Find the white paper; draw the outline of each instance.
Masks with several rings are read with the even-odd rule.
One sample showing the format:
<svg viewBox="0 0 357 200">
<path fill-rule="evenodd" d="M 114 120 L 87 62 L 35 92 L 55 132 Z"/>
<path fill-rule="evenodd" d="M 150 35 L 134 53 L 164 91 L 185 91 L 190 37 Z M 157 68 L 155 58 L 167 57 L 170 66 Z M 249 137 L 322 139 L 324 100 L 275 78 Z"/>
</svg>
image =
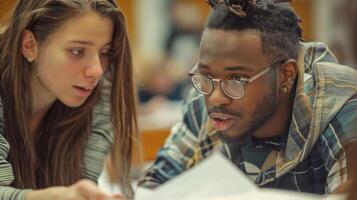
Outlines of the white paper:
<svg viewBox="0 0 357 200">
<path fill-rule="evenodd" d="M 164 184 L 155 190 L 149 191 L 139 190 L 135 199 L 138 200 L 191 200 L 237 200 L 235 199 L 244 200 L 344 200 L 347 198 L 343 195 L 335 196 L 326 196 L 302 193 L 284 190 L 270 189 L 263 189 L 259 188 L 241 171 L 230 161 L 221 154 L 217 153 L 212 156 L 193 168 L 188 170 L 172 180 Z"/>
<path fill-rule="evenodd" d="M 249 192 L 249 191 L 245 193 L 236 195 L 229 197 L 225 197 L 211 198 L 207 200 L 238 200 L 236 199 L 243 200 L 344 200 L 346 199 L 346 195 L 338 195 L 326 196 L 311 194 L 301 193 L 283 190 L 271 189 L 262 189 L 258 191 L 260 192 Z"/>
<path fill-rule="evenodd" d="M 135 199 L 144 199 L 148 197 L 149 195 L 153 194 L 153 190 L 148 189 L 141 187 L 137 187 L 135 191 Z"/>
<path fill-rule="evenodd" d="M 214 197 L 219 197 L 230 196 L 248 191 L 249 190 L 255 191 L 257 188 L 253 182 L 243 173 L 238 170 L 232 163 L 219 153 L 217 153 L 196 166 L 180 175 L 174 179 L 164 184 L 157 189 L 150 195 L 142 199 L 149 200 L 188 199 L 206 199 Z"/>
</svg>

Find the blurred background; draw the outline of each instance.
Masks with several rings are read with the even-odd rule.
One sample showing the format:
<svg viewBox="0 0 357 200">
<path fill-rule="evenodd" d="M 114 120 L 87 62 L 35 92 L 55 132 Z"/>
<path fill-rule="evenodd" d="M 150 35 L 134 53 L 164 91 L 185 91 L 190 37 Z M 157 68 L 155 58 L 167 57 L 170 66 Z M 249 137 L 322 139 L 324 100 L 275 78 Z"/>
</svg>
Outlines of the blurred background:
<svg viewBox="0 0 357 200">
<path fill-rule="evenodd" d="M 170 126 L 176 121 L 180 120 L 180 104 L 192 87 L 187 78 L 187 72 L 197 61 L 197 53 L 201 32 L 210 8 L 204 0 L 116 0 L 127 17 L 129 34 L 132 46 L 135 71 L 135 79 L 138 91 L 139 117 L 139 127 L 141 135 L 141 142 L 136 145 L 134 160 L 135 164 L 151 162 L 155 157 L 158 148 L 162 145 L 170 130 Z M 320 41 L 328 44 L 337 57 L 340 63 L 357 68 L 357 28 L 355 20 L 357 19 L 357 0 L 295 0 L 292 5 L 303 21 L 304 37 L 307 41 Z M 0 20 L 6 21 L 6 13 L 15 4 L 15 0 L 0 0 Z M 138 167 L 135 174 L 139 174 L 142 169 Z M 141 152 L 141 156 L 137 155 Z"/>
</svg>

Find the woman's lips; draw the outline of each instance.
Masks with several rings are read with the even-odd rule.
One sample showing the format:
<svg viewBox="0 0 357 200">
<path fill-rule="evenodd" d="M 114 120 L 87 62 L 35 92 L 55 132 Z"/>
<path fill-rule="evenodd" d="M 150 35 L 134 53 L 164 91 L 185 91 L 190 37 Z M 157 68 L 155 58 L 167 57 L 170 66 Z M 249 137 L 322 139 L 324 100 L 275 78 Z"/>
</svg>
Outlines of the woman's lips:
<svg viewBox="0 0 357 200">
<path fill-rule="evenodd" d="M 92 91 L 92 89 L 78 86 L 73 86 L 75 89 L 77 93 L 80 96 L 86 97 L 90 95 Z"/>
</svg>

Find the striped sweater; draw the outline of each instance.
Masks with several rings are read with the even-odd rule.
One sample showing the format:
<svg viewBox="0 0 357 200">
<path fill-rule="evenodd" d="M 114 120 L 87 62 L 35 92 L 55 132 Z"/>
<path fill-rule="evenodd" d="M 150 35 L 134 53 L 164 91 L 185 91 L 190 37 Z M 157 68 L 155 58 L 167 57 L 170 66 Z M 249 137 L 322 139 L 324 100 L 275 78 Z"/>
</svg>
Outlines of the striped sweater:
<svg viewBox="0 0 357 200">
<path fill-rule="evenodd" d="M 107 86 L 106 89 L 102 91 L 102 97 L 93 110 L 92 130 L 88 140 L 84 148 L 83 162 L 82 173 L 82 177 L 96 182 L 103 169 L 104 160 L 110 149 L 112 142 L 111 119 L 109 91 Z M 17 189 L 10 186 L 14 180 L 12 165 L 7 161 L 8 153 L 10 148 L 9 144 L 3 136 L 4 130 L 3 105 L 0 100 L 0 200 L 24 200 L 27 192 L 31 191 L 31 189 Z"/>
</svg>

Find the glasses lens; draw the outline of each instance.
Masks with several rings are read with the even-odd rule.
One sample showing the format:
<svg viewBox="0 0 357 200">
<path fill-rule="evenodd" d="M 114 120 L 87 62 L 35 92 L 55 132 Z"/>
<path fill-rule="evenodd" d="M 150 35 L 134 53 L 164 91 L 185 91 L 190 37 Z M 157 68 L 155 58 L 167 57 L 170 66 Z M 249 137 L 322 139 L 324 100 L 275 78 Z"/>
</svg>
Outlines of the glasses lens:
<svg viewBox="0 0 357 200">
<path fill-rule="evenodd" d="M 206 94 L 210 94 L 213 88 L 212 82 L 207 76 L 195 74 L 196 75 L 191 76 L 191 78 L 192 82 L 197 90 L 201 93 Z"/>
<path fill-rule="evenodd" d="M 222 81 L 222 88 L 228 96 L 229 96 L 235 99 L 240 99 L 244 97 L 244 86 L 240 81 L 236 80 L 225 80 L 227 81 Z"/>
</svg>

